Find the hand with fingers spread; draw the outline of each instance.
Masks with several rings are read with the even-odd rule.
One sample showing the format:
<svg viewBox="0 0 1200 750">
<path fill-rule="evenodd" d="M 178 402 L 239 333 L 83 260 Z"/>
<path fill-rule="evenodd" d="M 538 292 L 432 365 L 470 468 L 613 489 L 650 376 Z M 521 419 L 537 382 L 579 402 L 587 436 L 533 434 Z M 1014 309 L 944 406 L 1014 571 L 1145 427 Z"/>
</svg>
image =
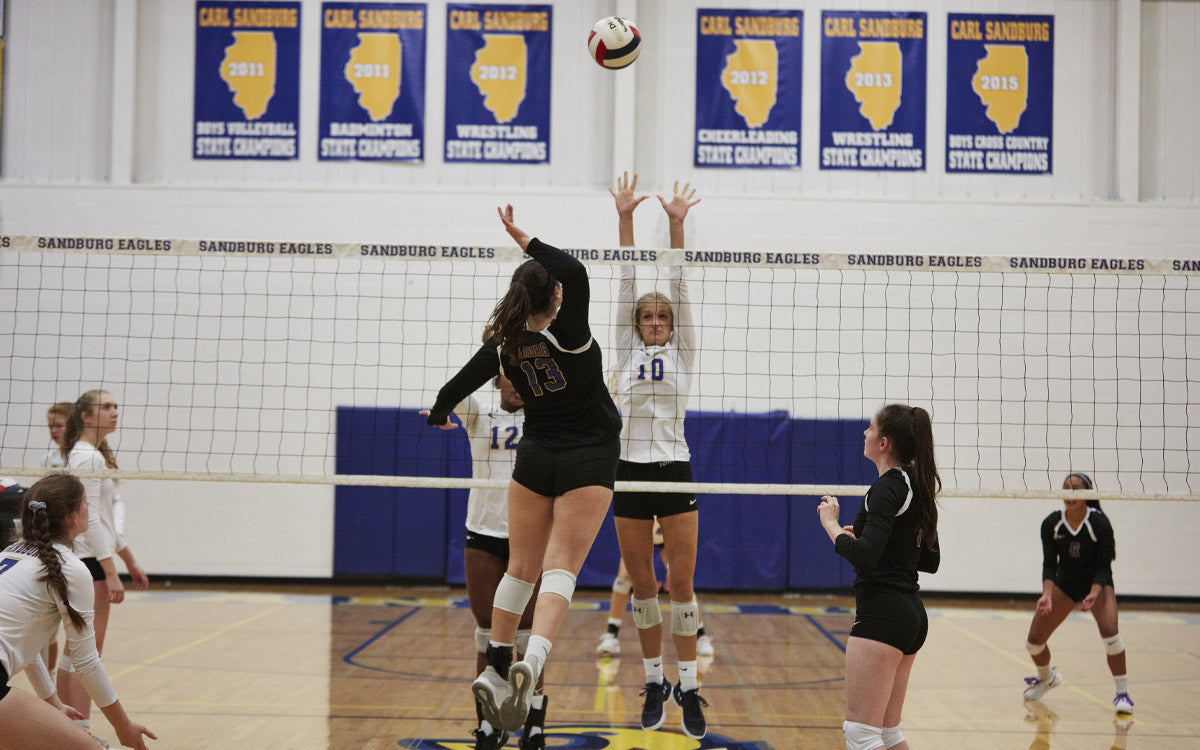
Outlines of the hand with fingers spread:
<svg viewBox="0 0 1200 750">
<path fill-rule="evenodd" d="M 690 186 L 690 182 L 685 182 L 681 190 L 677 179 L 674 183 L 672 199 L 668 200 L 661 195 L 657 196 L 663 208 L 672 223 L 682 223 L 691 207 L 701 202 L 701 198 L 694 198 L 696 190 Z"/>
<path fill-rule="evenodd" d="M 648 198 L 648 194 L 640 196 L 635 195 L 639 175 L 635 172 L 630 179 L 629 172 L 625 171 L 616 183 L 616 190 L 610 187 L 609 192 L 613 195 L 618 215 L 622 217 L 632 216 L 633 212 L 641 202 Z"/>
</svg>

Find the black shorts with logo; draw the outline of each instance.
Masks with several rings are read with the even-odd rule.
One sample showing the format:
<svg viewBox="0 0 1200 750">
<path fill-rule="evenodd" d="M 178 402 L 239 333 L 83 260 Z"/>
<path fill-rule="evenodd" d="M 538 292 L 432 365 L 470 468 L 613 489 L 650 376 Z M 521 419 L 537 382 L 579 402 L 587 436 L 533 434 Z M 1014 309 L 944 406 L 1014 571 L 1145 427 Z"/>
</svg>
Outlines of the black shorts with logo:
<svg viewBox="0 0 1200 750">
<path fill-rule="evenodd" d="M 614 494 L 613 516 L 636 519 L 649 519 L 697 511 L 697 499 L 693 493 L 651 492 L 618 492 Z M 617 468 L 617 480 L 624 481 L 667 482 L 692 482 L 692 473 L 689 461 L 638 463 L 621 460 Z"/>
<path fill-rule="evenodd" d="M 510 556 L 509 539 L 490 536 L 467 530 L 464 545 L 465 549 L 475 549 L 507 561 Z"/>
<path fill-rule="evenodd" d="M 878 588 L 864 589 L 856 588 L 856 613 L 850 635 L 880 642 L 893 646 L 906 655 L 916 654 L 922 646 L 928 633 L 928 620 L 926 611 L 918 594 Z"/>
</svg>

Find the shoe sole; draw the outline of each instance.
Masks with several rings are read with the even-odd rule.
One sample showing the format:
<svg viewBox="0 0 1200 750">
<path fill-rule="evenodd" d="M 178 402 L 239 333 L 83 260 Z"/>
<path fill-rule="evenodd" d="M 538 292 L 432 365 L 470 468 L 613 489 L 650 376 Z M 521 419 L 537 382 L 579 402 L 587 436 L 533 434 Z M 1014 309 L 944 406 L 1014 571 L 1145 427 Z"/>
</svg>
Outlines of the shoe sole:
<svg viewBox="0 0 1200 750">
<path fill-rule="evenodd" d="M 532 668 L 525 662 L 520 662 L 510 667 L 509 676 L 510 695 L 501 702 L 498 712 L 496 726 L 502 730 L 515 731 L 520 730 L 523 726 L 530 709 L 530 702 L 536 679 L 533 674 Z"/>
<path fill-rule="evenodd" d="M 500 708 L 497 702 L 497 696 L 494 690 L 494 685 L 481 677 L 472 682 L 472 692 L 478 703 L 484 719 L 495 728 L 502 729 L 499 725 L 499 716 Z"/>
</svg>

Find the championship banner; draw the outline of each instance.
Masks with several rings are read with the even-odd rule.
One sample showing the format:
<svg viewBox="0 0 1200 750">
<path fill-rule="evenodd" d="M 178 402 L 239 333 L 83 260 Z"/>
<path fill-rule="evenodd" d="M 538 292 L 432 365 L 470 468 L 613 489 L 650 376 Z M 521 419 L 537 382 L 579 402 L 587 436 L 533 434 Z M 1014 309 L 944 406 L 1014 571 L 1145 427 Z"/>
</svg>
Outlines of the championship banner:
<svg viewBox="0 0 1200 750">
<path fill-rule="evenodd" d="M 696 101 L 694 166 L 701 167 L 795 168 L 800 166 L 800 148 L 802 73 L 802 11 L 697 9 Z"/>
<path fill-rule="evenodd" d="M 1051 174 L 1052 168 L 1054 17 L 1047 15 L 949 14 L 947 64 L 946 132 L 946 171 L 1021 174 Z"/>
<path fill-rule="evenodd" d="M 550 140 L 551 5 L 495 5 L 448 4 L 444 161 L 451 162 L 548 163 Z"/>
<path fill-rule="evenodd" d="M 318 159 L 323 160 L 419 161 L 423 160 L 426 29 L 426 4 L 327 2 L 322 5 L 321 72 Z"/>
<path fill-rule="evenodd" d="M 822 11 L 820 169 L 911 171 L 925 169 L 927 26 L 925 12 L 896 13 L 880 12 Z"/>
<path fill-rule="evenodd" d="M 196 51 L 194 97 L 194 159 L 290 160 L 298 157 L 300 30 L 300 2 L 250 2 L 198 0 L 196 6 Z"/>
</svg>

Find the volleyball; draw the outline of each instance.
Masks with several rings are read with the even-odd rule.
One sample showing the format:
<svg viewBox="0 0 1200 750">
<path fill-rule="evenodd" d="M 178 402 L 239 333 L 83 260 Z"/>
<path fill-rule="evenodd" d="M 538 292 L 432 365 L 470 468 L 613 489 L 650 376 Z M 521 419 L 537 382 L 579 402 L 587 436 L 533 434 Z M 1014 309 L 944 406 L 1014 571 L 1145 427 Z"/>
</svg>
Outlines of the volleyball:
<svg viewBox="0 0 1200 750">
<path fill-rule="evenodd" d="M 641 36 L 635 25 L 627 19 L 616 16 L 610 16 L 601 19 L 595 23 L 588 37 L 588 46 L 589 52 L 598 65 L 608 69 L 621 69 L 633 63 L 637 58 L 641 49 Z"/>
</svg>

